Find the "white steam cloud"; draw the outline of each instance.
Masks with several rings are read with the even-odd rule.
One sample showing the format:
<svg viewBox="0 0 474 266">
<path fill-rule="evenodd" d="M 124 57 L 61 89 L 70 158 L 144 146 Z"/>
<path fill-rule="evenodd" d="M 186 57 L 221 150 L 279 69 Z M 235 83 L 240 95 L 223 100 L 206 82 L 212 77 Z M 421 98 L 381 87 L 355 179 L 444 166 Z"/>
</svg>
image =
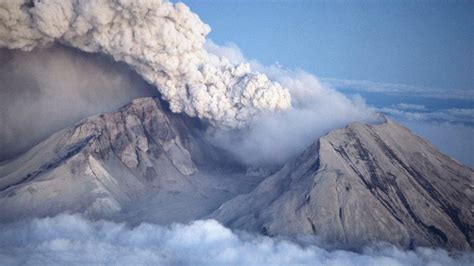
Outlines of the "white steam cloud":
<svg viewBox="0 0 474 266">
<path fill-rule="evenodd" d="M 210 129 L 209 136 L 216 144 L 234 152 L 243 162 L 254 165 L 280 165 L 300 153 L 319 137 L 336 128 L 342 127 L 353 121 L 378 122 L 381 118 L 374 109 L 367 106 L 361 97 L 348 98 L 335 90 L 321 84 L 315 76 L 301 70 L 288 70 L 279 65 L 265 66 L 257 62 L 246 59 L 235 44 L 229 44 L 222 46 L 216 44 L 209 40 L 206 44 L 206 49 L 215 54 L 226 57 L 234 63 L 249 62 L 251 66 L 281 84 L 288 89 L 292 97 L 292 107 L 283 112 L 262 114 L 251 121 L 247 128 L 235 130 L 218 130 Z"/>
<path fill-rule="evenodd" d="M 115 0 L 91 1 L 69 0 L 0 0 L 0 46 L 12 49 L 20 49 L 28 51 L 38 47 L 45 47 L 54 43 L 60 43 L 93 53 L 102 53 L 112 56 L 115 60 L 126 62 L 148 82 L 156 86 L 164 99 L 169 101 L 172 112 L 184 112 L 189 115 L 210 120 L 213 124 L 231 127 L 241 127 L 253 116 L 263 111 L 275 111 L 289 108 L 291 104 L 290 93 L 279 84 L 268 79 L 266 75 L 250 71 L 250 64 L 234 64 L 225 58 L 210 54 L 204 49 L 205 37 L 211 29 L 204 23 L 182 3 L 173 4 L 167 1 L 151 0 Z"/>
<path fill-rule="evenodd" d="M 314 245 L 302 246 L 288 241 L 259 236 L 254 236 L 242 233 L 235 233 L 213 220 L 199 220 L 187 225 L 176 224 L 169 227 L 147 224 L 142 224 L 132 229 L 122 224 L 103 221 L 91 222 L 78 216 L 60 215 L 53 218 L 45 218 L 3 226 L 0 230 L 0 260 L 3 265 L 116 265 L 335 265 L 469 265 L 473 258 L 473 254 L 457 254 L 450 256 L 445 250 L 437 249 L 419 248 L 413 251 L 403 251 L 390 246 L 368 249 L 361 253 L 339 250 L 329 251 Z"/>
</svg>

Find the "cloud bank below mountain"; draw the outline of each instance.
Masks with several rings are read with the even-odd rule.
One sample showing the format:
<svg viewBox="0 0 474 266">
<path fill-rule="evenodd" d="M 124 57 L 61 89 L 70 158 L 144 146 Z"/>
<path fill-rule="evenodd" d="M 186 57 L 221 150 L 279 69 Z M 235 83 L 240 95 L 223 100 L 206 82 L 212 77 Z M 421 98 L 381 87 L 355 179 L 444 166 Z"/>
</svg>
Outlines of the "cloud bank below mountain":
<svg viewBox="0 0 474 266">
<path fill-rule="evenodd" d="M 315 245 L 302 246 L 291 241 L 233 232 L 213 220 L 198 220 L 186 225 L 177 224 L 167 227 L 150 224 L 142 224 L 134 228 L 129 228 L 123 224 L 101 221 L 92 222 L 78 216 L 60 215 L 55 217 L 39 219 L 3 226 L 0 230 L 0 260 L 7 265 L 36 265 L 40 264 L 55 265 L 97 264 L 136 265 L 152 264 L 157 265 L 285 265 L 293 264 L 306 265 L 469 265 L 473 258 L 471 254 L 457 254 L 453 257 L 443 250 L 439 249 L 418 248 L 413 251 L 403 251 L 391 246 L 367 249 L 361 253 L 339 250 L 328 251 Z"/>
</svg>

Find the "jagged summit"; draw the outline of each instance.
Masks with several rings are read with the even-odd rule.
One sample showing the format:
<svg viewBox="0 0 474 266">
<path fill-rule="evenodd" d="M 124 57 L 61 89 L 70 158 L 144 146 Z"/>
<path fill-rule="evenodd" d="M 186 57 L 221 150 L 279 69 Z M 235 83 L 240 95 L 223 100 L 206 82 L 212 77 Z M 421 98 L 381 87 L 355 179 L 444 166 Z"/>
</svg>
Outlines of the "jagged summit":
<svg viewBox="0 0 474 266">
<path fill-rule="evenodd" d="M 383 124 L 373 125 L 354 123 L 343 129 L 334 130 L 311 145 L 303 154 L 293 161 L 288 163 L 278 172 L 268 177 L 255 189 L 250 193 L 239 196 L 223 205 L 210 216 L 231 227 L 249 230 L 256 230 L 269 235 L 282 234 L 286 235 L 305 234 L 315 234 L 326 242 L 340 244 L 350 248 L 355 248 L 378 241 L 386 241 L 403 247 L 426 246 L 440 246 L 461 249 L 472 247 L 473 243 L 472 237 L 474 221 L 472 213 L 473 199 L 474 174 L 473 170 L 460 164 L 439 152 L 431 145 L 405 128 L 388 119 Z"/>
<path fill-rule="evenodd" d="M 382 241 L 393 243 L 402 247 L 437 246 L 458 249 L 472 248 L 473 219 L 472 215 L 474 171 L 441 154 L 431 145 L 389 119 L 378 125 L 356 123 L 334 131 L 314 142 L 306 151 L 273 174 L 267 176 L 241 165 L 227 152 L 215 147 L 201 135 L 198 121 L 172 113 L 157 98 L 139 98 L 116 112 L 93 116 L 54 134 L 18 158 L 0 164 L 0 222 L 10 222 L 25 218 L 49 216 L 64 212 L 81 213 L 92 219 L 102 218 L 131 223 L 149 222 L 165 224 L 203 218 L 214 218 L 233 228 L 256 231 L 269 235 L 288 235 L 305 234 L 314 235 L 330 243 L 341 244 L 350 248 Z"/>
</svg>

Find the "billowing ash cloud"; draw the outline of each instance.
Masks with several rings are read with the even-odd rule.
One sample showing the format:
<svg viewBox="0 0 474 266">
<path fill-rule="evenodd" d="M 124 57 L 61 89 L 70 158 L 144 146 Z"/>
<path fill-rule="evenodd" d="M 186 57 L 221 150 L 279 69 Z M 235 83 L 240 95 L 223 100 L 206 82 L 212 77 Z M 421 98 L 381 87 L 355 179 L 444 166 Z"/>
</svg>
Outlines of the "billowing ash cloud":
<svg viewBox="0 0 474 266">
<path fill-rule="evenodd" d="M 76 49 L 59 46 L 54 46 L 47 49 L 38 50 L 33 53 L 16 50 L 0 49 L 0 160 L 9 159 L 22 152 L 59 129 L 72 125 L 80 119 L 97 113 L 113 111 L 137 97 L 156 95 L 158 92 L 125 64 L 116 62 L 105 56 L 99 56 L 82 52 Z"/>
<path fill-rule="evenodd" d="M 255 72 L 251 72 L 249 64 L 232 64 L 227 59 L 210 54 L 204 49 L 205 37 L 211 29 L 205 24 L 182 3 L 173 4 L 167 1 L 149 0 L 111 0 L 105 1 L 55 0 L 9 0 L 0 2 L 0 47 L 6 47 L 10 49 L 20 49 L 28 51 L 38 47 L 44 47 L 56 42 L 77 48 L 83 51 L 111 55 L 115 60 L 126 62 L 147 81 L 157 87 L 164 99 L 169 101 L 172 112 L 184 112 L 189 115 L 207 119 L 215 124 L 230 127 L 240 127 L 256 114 L 262 111 L 274 111 L 289 108 L 291 103 L 288 91 L 262 74 Z"/>
<path fill-rule="evenodd" d="M 77 216 L 61 215 L 56 217 L 40 219 L 4 226 L 0 230 L 0 261 L 6 265 L 77 265 L 81 264 L 120 265 L 469 265 L 473 258 L 473 254 L 458 254 L 454 257 L 449 256 L 446 251 L 421 248 L 411 251 L 402 251 L 390 246 L 368 249 L 361 253 L 338 250 L 329 251 L 314 245 L 303 246 L 287 241 L 233 232 L 213 220 L 205 220 L 195 221 L 188 225 L 177 224 L 167 227 L 149 224 L 142 224 L 134 228 L 129 228 L 124 225 L 105 221 L 91 222 Z"/>
</svg>

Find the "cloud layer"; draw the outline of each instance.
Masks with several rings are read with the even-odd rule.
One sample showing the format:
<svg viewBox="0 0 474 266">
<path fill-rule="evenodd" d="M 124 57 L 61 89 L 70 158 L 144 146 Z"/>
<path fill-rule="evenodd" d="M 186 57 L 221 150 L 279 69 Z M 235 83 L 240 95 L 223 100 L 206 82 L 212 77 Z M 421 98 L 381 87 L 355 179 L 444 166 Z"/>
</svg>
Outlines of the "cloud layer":
<svg viewBox="0 0 474 266">
<path fill-rule="evenodd" d="M 164 99 L 169 101 L 172 112 L 183 112 L 191 116 L 207 119 L 215 124 L 230 127 L 241 127 L 251 118 L 261 111 L 274 111 L 289 108 L 291 103 L 288 91 L 259 72 L 252 72 L 248 64 L 232 64 L 227 59 L 210 54 L 204 48 L 205 38 L 210 30 L 209 26 L 201 22 L 198 16 L 190 11 L 188 7 L 181 3 L 174 4 L 165 0 L 161 1 L 150 0 L 90 1 L 68 0 L 14 0 L 0 2 L 0 46 L 12 49 L 20 49 L 28 51 L 38 47 L 43 47 L 56 43 L 68 45 L 86 52 L 107 54 L 116 60 L 127 63 L 148 82 L 155 85 Z"/>
<path fill-rule="evenodd" d="M 343 92 L 359 92 L 382 93 L 388 95 L 402 96 L 419 97 L 426 97 L 442 99 L 451 99 L 474 100 L 474 91 L 472 88 L 460 89 L 445 89 L 428 87 L 424 87 L 401 84 L 386 83 L 363 80 L 353 80 L 329 78 L 321 78 L 322 82 L 327 86 L 334 88 Z"/>
<path fill-rule="evenodd" d="M 430 110 L 423 105 L 407 104 L 402 103 L 397 105 L 393 105 L 389 107 L 378 108 L 379 111 L 397 118 L 430 122 L 446 122 L 456 124 L 462 124 L 470 126 L 474 126 L 474 109 L 470 108 L 450 108 L 446 109 Z"/>
<path fill-rule="evenodd" d="M 3 226 L 0 230 L 0 261 L 6 265 L 66 265 L 92 264 L 115 265 L 288 265 L 441 265 L 467 265 L 474 259 L 472 254 L 458 254 L 454 257 L 449 256 L 446 251 L 421 248 L 411 251 L 402 251 L 390 246 L 368 249 L 361 253 L 338 250 L 329 251 L 314 245 L 301 246 L 286 240 L 279 240 L 261 236 L 254 236 L 244 233 L 235 233 L 213 220 L 203 220 L 195 221 L 187 225 L 177 224 L 167 227 L 150 224 L 142 224 L 132 229 L 122 224 L 102 221 L 91 222 L 78 216 L 60 215 L 55 217 L 39 219 Z"/>
</svg>

